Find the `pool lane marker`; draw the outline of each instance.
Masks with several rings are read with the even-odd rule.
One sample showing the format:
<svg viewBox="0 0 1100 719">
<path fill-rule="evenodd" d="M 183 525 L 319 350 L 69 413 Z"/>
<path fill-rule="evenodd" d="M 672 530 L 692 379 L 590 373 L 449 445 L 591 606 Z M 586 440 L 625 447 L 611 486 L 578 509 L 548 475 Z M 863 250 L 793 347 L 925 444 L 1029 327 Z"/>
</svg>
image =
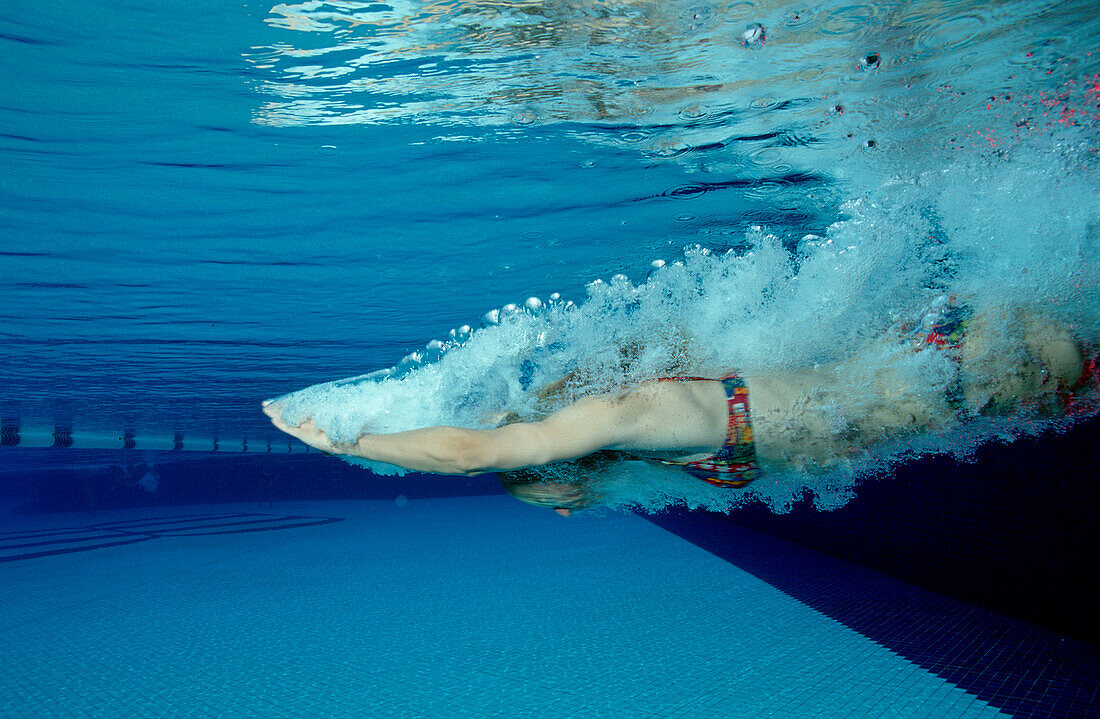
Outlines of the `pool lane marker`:
<svg viewBox="0 0 1100 719">
<path fill-rule="evenodd" d="M 99 449 L 211 452 L 226 453 L 261 453 L 294 454 L 318 453 L 317 451 L 288 437 L 280 438 L 273 442 L 270 438 L 249 440 L 202 437 L 185 437 L 180 432 L 172 435 L 137 435 L 132 429 L 118 433 L 75 430 L 71 427 L 63 425 L 32 427 L 23 427 L 18 419 L 0 419 L 0 447 L 72 449 Z"/>
<path fill-rule="evenodd" d="M 232 513 L 157 516 L 92 524 L 81 527 L 61 527 L 53 529 L 6 532 L 0 532 L 0 563 L 45 557 L 106 548 L 163 538 L 237 534 L 311 527 L 343 521 L 343 517 L 330 517 L 244 512 Z"/>
</svg>

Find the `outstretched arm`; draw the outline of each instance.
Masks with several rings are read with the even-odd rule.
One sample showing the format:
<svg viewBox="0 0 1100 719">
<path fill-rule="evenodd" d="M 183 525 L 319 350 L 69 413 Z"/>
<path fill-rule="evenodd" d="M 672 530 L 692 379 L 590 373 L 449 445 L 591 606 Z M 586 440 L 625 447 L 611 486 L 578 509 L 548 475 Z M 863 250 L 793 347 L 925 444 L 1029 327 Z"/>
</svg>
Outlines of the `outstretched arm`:
<svg viewBox="0 0 1100 719">
<path fill-rule="evenodd" d="M 519 423 L 488 430 L 476 430 L 439 426 L 388 434 L 363 434 L 354 445 L 335 445 L 310 419 L 296 426 L 284 422 L 278 403 L 266 404 L 263 409 L 277 428 L 320 450 L 336 454 L 345 454 L 397 465 L 411 470 L 445 474 L 474 475 L 492 471 L 514 469 L 584 456 L 616 443 L 629 425 L 630 414 L 637 411 L 634 403 L 620 398 L 592 397 L 582 399 L 539 422 Z"/>
<path fill-rule="evenodd" d="M 283 421 L 278 403 L 268 403 L 263 409 L 279 429 L 322 451 L 361 457 L 426 472 L 467 475 L 539 465 L 586 456 L 602 449 L 677 451 L 685 453 L 720 446 L 725 432 L 725 399 L 720 383 L 651 382 L 619 395 L 584 397 L 541 421 L 513 424 L 485 431 L 440 426 L 388 434 L 364 434 L 352 445 L 335 445 L 310 419 L 294 427 Z M 700 401 L 707 391 L 713 395 L 710 402 Z M 715 385 L 704 390 L 693 385 Z"/>
</svg>

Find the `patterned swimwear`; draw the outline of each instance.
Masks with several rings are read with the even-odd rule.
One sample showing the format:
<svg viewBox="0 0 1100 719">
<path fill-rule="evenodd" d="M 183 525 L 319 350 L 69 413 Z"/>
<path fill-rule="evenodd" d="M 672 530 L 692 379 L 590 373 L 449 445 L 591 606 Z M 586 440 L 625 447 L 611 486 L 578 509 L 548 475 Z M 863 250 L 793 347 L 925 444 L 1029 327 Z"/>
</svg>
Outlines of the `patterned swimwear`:
<svg viewBox="0 0 1100 719">
<path fill-rule="evenodd" d="M 900 330 L 903 339 L 913 343 L 917 351 L 931 348 L 946 351 L 957 366 L 961 363 L 962 346 L 973 312 L 969 306 L 955 304 L 955 297 L 942 296 L 926 310 L 920 322 L 903 324 Z M 949 405 L 959 418 L 965 417 L 967 413 L 961 378 L 957 373 L 953 384 L 946 392 L 946 398 Z"/>
<path fill-rule="evenodd" d="M 758 477 L 759 472 L 755 459 L 754 437 L 749 413 L 748 390 L 743 379 L 734 373 L 720 379 L 726 392 L 728 412 L 728 428 L 725 444 L 715 453 L 701 459 L 688 462 L 664 460 L 654 460 L 659 463 L 679 467 L 689 474 L 715 486 L 726 488 L 742 488 Z M 696 381 L 709 379 L 700 377 L 668 377 L 657 381 Z"/>
<path fill-rule="evenodd" d="M 760 476 L 755 454 L 754 437 L 749 411 L 748 390 L 743 379 L 734 373 L 720 379 L 727 395 L 728 415 L 728 429 L 725 443 L 717 452 L 702 459 L 688 462 L 665 460 L 651 460 L 665 465 L 676 466 L 712 485 L 725 488 L 742 488 Z M 971 307 L 955 304 L 955 297 L 943 297 L 927 310 L 921 321 L 900 325 L 901 341 L 911 342 L 915 350 L 936 349 L 948 352 L 954 361 L 961 362 L 962 347 L 973 313 Z M 1100 351 L 1088 345 L 1082 348 L 1086 358 L 1081 378 L 1072 391 L 1060 389 L 1058 395 L 1066 415 L 1092 414 L 1100 409 Z M 966 414 L 963 389 L 959 377 L 947 392 L 947 400 L 960 416 Z M 666 377 L 657 381 L 714 381 L 703 377 Z"/>
<path fill-rule="evenodd" d="M 955 305 L 953 297 L 932 308 L 925 314 L 920 326 L 903 326 L 903 331 L 907 330 L 915 336 L 919 346 L 933 346 L 943 349 L 960 350 L 969 323 L 973 313 L 967 305 Z"/>
</svg>

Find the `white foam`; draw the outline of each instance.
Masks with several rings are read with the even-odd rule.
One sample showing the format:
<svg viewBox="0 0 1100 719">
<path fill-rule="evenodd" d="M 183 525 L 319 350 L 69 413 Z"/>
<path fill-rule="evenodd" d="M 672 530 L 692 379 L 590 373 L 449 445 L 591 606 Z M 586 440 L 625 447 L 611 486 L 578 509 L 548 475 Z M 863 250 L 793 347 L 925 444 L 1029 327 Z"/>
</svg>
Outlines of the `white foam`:
<svg viewBox="0 0 1100 719">
<path fill-rule="evenodd" d="M 891 332 L 903 320 L 918 321 L 940 295 L 955 293 L 976 310 L 1010 317 L 1015 307 L 1042 315 L 1072 329 L 1079 339 L 1100 339 L 1100 184 L 1088 142 L 1072 143 L 1061 137 L 1026 137 L 1006 152 L 965 154 L 940 169 L 900 173 L 843 204 L 841 218 L 822 235 L 805 235 L 794 248 L 761 226 L 747 232 L 748 251 L 719 253 L 700 247 L 688 247 L 680 260 L 653 262 L 649 277 L 638 285 L 622 274 L 589 283 L 584 301 L 564 301 L 556 293 L 547 304 L 533 298 L 486 312 L 483 329 L 462 328 L 434 347 L 435 357 L 413 356 L 391 371 L 310 387 L 284 398 L 288 420 L 312 418 L 335 439 L 348 442 L 363 432 L 392 432 L 437 424 L 490 427 L 504 410 L 532 416 L 538 388 L 579 370 L 574 395 L 610 391 L 665 372 L 686 344 L 697 356 L 703 370 L 717 374 L 733 368 L 748 376 L 839 361 Z M 934 436 L 915 436 L 843 462 L 824 475 L 772 474 L 740 492 L 723 491 L 641 463 L 625 463 L 610 474 L 608 495 L 615 503 L 657 508 L 669 502 L 722 509 L 756 496 L 780 510 L 807 493 L 822 507 L 838 506 L 850 497 L 859 478 L 886 472 L 898 458 L 936 451 L 968 456 L 981 441 L 1054 426 L 1019 419 L 985 420 Z M 952 382 L 953 366 L 937 353 L 901 355 L 898 344 L 880 343 L 877 350 L 862 350 L 852 380 L 890 370 L 913 393 L 941 391 Z M 854 391 L 833 409 L 840 425 L 877 398 Z M 1001 342 L 1009 357 L 1019 339 L 1007 331 Z M 632 347 L 639 357 L 624 368 L 622 347 Z M 393 468 L 370 465 L 376 472 L 393 473 Z"/>
</svg>

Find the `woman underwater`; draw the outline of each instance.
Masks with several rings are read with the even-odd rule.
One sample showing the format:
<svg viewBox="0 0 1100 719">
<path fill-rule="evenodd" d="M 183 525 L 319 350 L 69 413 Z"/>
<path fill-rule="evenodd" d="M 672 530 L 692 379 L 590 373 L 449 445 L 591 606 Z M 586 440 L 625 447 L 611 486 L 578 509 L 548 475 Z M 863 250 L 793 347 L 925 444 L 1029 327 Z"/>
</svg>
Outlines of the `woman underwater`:
<svg viewBox="0 0 1100 719">
<path fill-rule="evenodd" d="M 599 503 L 598 475 L 607 462 L 628 458 L 679 469 L 709 484 L 734 491 L 752 482 L 761 472 L 825 470 L 882 442 L 914 434 L 942 431 L 974 417 L 1029 413 L 1049 417 L 1083 412 L 1086 393 L 1092 402 L 1100 386 L 1100 369 L 1091 349 L 1058 324 L 1018 311 L 1011 316 L 1016 352 L 1009 353 L 994 339 L 1004 332 L 992 317 L 972 314 L 968 308 L 944 300 L 918 323 L 884 339 L 887 346 L 904 347 L 895 363 L 863 362 L 858 351 L 842 363 L 799 370 L 744 376 L 733 373 L 696 374 L 701 365 L 685 360 L 666 376 L 654 377 L 612 393 L 583 396 L 535 421 L 512 421 L 488 430 L 438 426 L 388 434 L 363 433 L 352 443 L 333 442 L 310 418 L 294 426 L 284 420 L 280 400 L 265 400 L 262 408 L 277 428 L 324 452 L 350 455 L 425 472 L 466 476 L 498 471 L 507 490 L 524 502 L 551 507 L 561 515 Z M 939 386 L 913 387 L 912 376 L 902 370 L 906 358 L 924 352 L 936 352 L 955 370 Z M 539 393 L 545 399 L 558 394 L 568 377 Z M 563 481 L 560 471 L 543 471 L 563 461 L 572 461 Z"/>
</svg>

